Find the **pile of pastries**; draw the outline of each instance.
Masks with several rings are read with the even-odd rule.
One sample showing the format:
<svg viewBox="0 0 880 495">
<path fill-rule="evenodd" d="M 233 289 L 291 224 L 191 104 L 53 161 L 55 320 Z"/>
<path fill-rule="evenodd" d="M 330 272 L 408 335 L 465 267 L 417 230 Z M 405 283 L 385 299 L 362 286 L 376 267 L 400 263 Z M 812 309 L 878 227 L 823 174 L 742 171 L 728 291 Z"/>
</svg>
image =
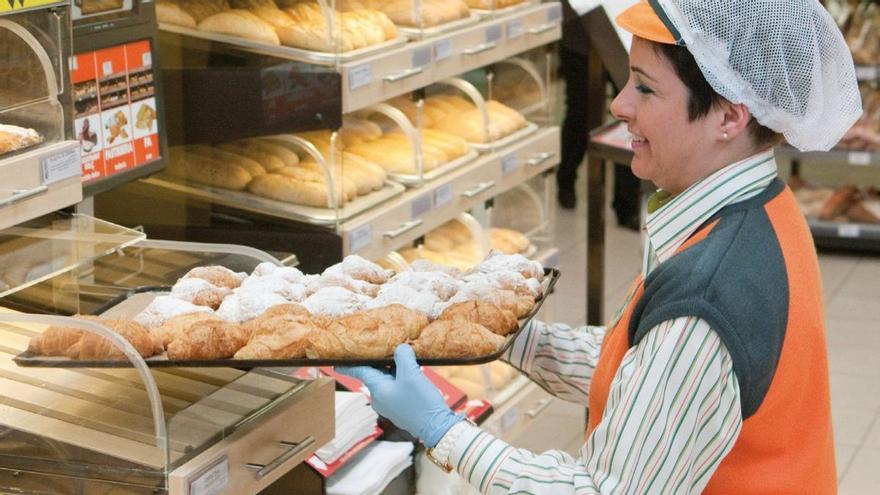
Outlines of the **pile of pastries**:
<svg viewBox="0 0 880 495">
<path fill-rule="evenodd" d="M 808 183 L 798 176 L 792 176 L 788 183 L 798 201 L 801 210 L 805 216 L 827 221 L 848 222 L 875 224 L 880 224 L 880 190 L 872 186 L 862 189 L 852 184 L 845 184 L 836 188 L 816 186 Z"/>
<path fill-rule="evenodd" d="M 494 252 L 467 273 L 422 261 L 397 274 L 357 256 L 350 256 L 319 274 L 307 275 L 294 268 L 262 263 L 249 275 L 217 266 L 193 268 L 172 287 L 170 294 L 157 297 L 133 319 L 98 320 L 121 333 L 145 358 L 164 351 L 171 360 L 252 359 L 343 359 L 350 358 L 373 359 L 389 357 L 398 343 L 409 342 L 421 358 L 464 358 L 485 356 L 499 349 L 542 295 L 543 266 L 522 256 Z M 122 359 L 122 354 L 103 338 L 71 327 L 50 327 L 32 340 L 29 350 L 34 354 L 82 359 Z"/>
<path fill-rule="evenodd" d="M 425 235 L 424 242 L 421 246 L 403 248 L 397 253 L 408 263 L 412 263 L 418 260 L 426 260 L 439 265 L 447 266 L 464 271 L 470 270 L 482 260 L 484 252 L 481 244 L 472 231 L 463 223 L 456 219 L 448 222 Z M 531 247 L 531 243 L 525 235 L 513 229 L 501 228 L 490 228 L 489 233 L 489 244 L 491 249 L 506 254 L 521 254 L 527 252 Z"/>
<path fill-rule="evenodd" d="M 235 36 L 272 45 L 282 45 L 309 50 L 329 52 L 334 50 L 334 43 L 338 43 L 339 50 L 345 52 L 379 44 L 397 37 L 396 27 L 385 13 L 372 7 L 338 12 L 334 17 L 334 30 L 330 29 L 323 11 L 317 1 L 280 0 L 277 4 L 274 0 L 158 0 L 156 6 L 158 21 L 211 32 Z"/>
<path fill-rule="evenodd" d="M 12 125 L 0 124 L 0 155 L 37 144 L 43 141 L 42 136 L 33 129 Z"/>
<path fill-rule="evenodd" d="M 487 129 L 484 122 L 482 113 L 475 103 L 459 95 L 445 94 L 436 94 L 425 99 L 422 116 L 422 126 L 427 129 L 444 132 L 460 137 L 471 143 L 485 143 L 498 140 L 528 125 L 526 119 L 515 110 L 495 100 L 487 100 L 486 105 L 489 124 Z M 389 101 L 390 104 L 400 110 L 414 123 L 416 122 L 417 110 L 415 103 L 405 97 L 398 97 Z"/>
</svg>

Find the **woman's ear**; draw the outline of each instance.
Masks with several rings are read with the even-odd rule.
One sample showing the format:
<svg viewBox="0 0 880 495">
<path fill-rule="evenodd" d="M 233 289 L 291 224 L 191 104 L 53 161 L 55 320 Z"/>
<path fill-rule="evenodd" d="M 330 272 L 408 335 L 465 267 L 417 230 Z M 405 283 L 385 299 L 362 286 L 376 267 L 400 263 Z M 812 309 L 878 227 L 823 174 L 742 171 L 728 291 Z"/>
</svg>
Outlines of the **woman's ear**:
<svg viewBox="0 0 880 495">
<path fill-rule="evenodd" d="M 722 119 L 718 130 L 720 137 L 724 140 L 729 140 L 737 137 L 746 130 L 751 119 L 751 114 L 747 107 L 743 104 L 737 104 L 726 101 L 721 103 Z"/>
</svg>

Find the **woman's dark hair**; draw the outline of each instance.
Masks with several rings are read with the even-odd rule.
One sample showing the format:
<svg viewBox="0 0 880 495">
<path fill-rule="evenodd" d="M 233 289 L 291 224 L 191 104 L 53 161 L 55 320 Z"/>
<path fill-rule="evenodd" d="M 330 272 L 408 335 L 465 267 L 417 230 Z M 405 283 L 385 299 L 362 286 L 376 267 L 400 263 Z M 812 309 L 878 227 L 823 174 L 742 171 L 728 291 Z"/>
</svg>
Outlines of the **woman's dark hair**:
<svg viewBox="0 0 880 495">
<path fill-rule="evenodd" d="M 677 75 L 683 82 L 689 91 L 688 111 L 689 119 L 693 121 L 706 116 L 712 107 L 720 104 L 725 99 L 715 91 L 706 80 L 692 55 L 685 47 L 676 45 L 659 43 L 652 43 L 656 52 L 667 59 L 672 65 Z M 756 119 L 752 116 L 747 129 L 756 145 L 763 148 L 778 144 L 784 140 L 782 135 L 758 123 Z"/>
</svg>

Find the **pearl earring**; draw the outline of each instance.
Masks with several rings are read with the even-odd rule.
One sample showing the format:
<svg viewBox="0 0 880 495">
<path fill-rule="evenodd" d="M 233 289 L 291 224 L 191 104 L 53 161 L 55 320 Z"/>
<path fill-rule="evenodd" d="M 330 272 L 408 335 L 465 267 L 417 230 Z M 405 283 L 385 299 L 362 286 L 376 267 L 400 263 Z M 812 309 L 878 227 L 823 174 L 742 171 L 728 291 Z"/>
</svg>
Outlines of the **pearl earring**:
<svg viewBox="0 0 880 495">
<path fill-rule="evenodd" d="M 727 132 L 723 132 L 722 136 L 724 140 L 726 140 L 730 137 L 729 136 Z"/>
</svg>

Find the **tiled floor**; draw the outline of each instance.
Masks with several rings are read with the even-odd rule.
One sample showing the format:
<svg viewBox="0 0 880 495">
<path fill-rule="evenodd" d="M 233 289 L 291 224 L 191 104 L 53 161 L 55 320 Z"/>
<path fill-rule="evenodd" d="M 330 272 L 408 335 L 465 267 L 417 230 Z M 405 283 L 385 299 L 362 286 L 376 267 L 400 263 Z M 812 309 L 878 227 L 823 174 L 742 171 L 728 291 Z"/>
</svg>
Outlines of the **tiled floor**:
<svg viewBox="0 0 880 495">
<path fill-rule="evenodd" d="M 835 435 L 839 486 L 841 495 L 859 495 L 880 493 L 880 281 L 880 257 L 819 253 L 826 299 L 826 324 L 831 380 L 832 412 Z M 556 225 L 563 275 L 555 294 L 556 320 L 576 325 L 585 323 L 586 257 L 586 218 L 584 180 L 579 180 L 579 207 L 572 211 L 559 210 Z M 618 227 L 610 220 L 606 234 L 605 306 L 603 314 L 609 316 L 622 301 L 626 288 L 640 268 L 641 240 L 638 234 Z M 583 424 L 561 424 L 558 426 L 572 432 L 571 451 L 579 443 Z"/>
</svg>

